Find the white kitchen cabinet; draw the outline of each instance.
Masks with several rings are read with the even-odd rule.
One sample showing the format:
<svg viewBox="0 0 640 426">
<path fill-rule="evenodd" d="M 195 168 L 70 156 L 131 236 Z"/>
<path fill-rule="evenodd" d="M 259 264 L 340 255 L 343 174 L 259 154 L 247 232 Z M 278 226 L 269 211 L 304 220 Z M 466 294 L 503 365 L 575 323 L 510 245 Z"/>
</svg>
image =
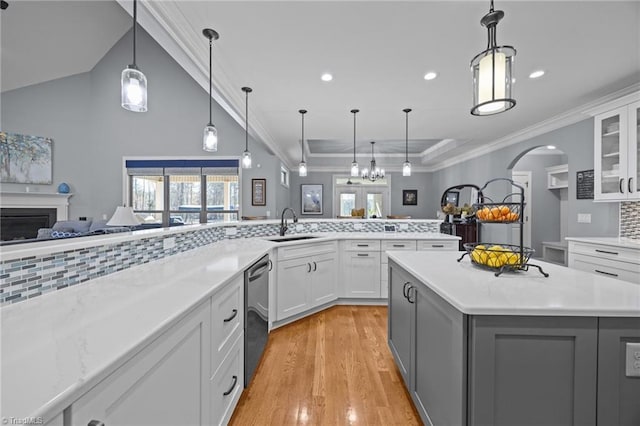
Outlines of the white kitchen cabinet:
<svg viewBox="0 0 640 426">
<path fill-rule="evenodd" d="M 209 341 L 210 337 L 209 322 L 210 301 L 207 300 L 172 327 L 127 361 L 119 368 L 71 405 L 71 425 L 88 425 L 93 420 L 112 426 L 119 425 L 208 425 L 210 413 L 208 380 L 209 374 Z"/>
<path fill-rule="evenodd" d="M 583 241 L 569 241 L 569 246 L 568 261 L 569 267 L 593 273 L 635 283 L 640 284 L 640 250 L 612 245 L 592 243 Z"/>
<path fill-rule="evenodd" d="M 400 250 L 401 251 L 415 251 L 417 247 L 417 241 L 413 240 L 381 240 L 381 268 L 380 281 L 381 279 L 380 294 L 381 298 L 387 299 L 389 294 L 389 281 L 388 262 L 388 258 L 386 251 Z"/>
<path fill-rule="evenodd" d="M 244 302 L 244 279 L 243 275 L 239 275 L 224 288 L 211 298 L 211 361 L 210 376 L 214 375 L 237 338 L 242 333 L 244 326 L 243 322 L 244 320 L 243 310 Z"/>
<path fill-rule="evenodd" d="M 349 251 L 345 253 L 345 263 L 346 281 L 345 296 L 351 298 L 381 298 L 380 263 L 380 251 Z"/>
<path fill-rule="evenodd" d="M 594 116 L 594 199 L 598 201 L 615 201 L 640 200 L 640 168 L 638 164 L 640 146 L 638 142 L 640 133 L 640 100 L 614 109 Z"/>
<path fill-rule="evenodd" d="M 311 244 L 299 246 L 283 247 L 278 250 L 278 261 L 276 281 L 276 319 L 279 321 L 308 310 L 337 298 L 337 273 L 338 269 L 337 254 L 337 247 L 335 242 L 327 242 L 329 243 Z"/>
<path fill-rule="evenodd" d="M 244 335 L 240 333 L 220 367 L 210 382 L 211 402 L 211 425 L 226 425 L 230 419 L 236 405 L 242 393 L 244 381 L 244 367 L 243 363 L 244 345 Z"/>
</svg>

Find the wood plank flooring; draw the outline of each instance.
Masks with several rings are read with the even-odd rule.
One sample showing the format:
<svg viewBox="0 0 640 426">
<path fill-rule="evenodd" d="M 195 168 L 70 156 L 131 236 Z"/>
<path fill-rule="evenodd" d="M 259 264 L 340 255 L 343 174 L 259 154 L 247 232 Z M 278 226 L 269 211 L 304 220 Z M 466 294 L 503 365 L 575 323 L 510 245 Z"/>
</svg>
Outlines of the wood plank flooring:
<svg viewBox="0 0 640 426">
<path fill-rule="evenodd" d="M 244 392 L 229 423 L 234 426 L 257 425 L 418 425 L 422 424 L 406 390 L 387 344 L 387 306 L 337 306 L 272 331 L 268 345 L 252 382 Z"/>
</svg>

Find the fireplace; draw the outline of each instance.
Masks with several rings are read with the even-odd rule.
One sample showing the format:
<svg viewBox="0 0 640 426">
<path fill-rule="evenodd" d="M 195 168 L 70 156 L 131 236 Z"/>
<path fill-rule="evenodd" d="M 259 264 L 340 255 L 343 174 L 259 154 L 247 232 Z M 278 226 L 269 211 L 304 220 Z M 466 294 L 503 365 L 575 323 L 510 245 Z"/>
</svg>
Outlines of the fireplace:
<svg viewBox="0 0 640 426">
<path fill-rule="evenodd" d="M 30 239 L 36 238 L 39 228 L 51 228 L 56 221 L 57 215 L 57 208 L 0 208 L 0 240 L 4 241 L 8 241 Z"/>
</svg>

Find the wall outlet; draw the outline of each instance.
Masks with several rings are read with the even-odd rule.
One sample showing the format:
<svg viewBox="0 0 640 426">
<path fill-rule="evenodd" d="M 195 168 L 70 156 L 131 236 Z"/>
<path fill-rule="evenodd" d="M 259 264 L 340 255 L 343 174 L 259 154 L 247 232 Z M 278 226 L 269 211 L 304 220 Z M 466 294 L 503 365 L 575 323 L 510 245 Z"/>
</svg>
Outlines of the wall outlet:
<svg viewBox="0 0 640 426">
<path fill-rule="evenodd" d="M 402 224 L 399 224 L 399 229 L 402 230 L 408 230 L 408 224 L 404 223 L 400 223 Z"/>
<path fill-rule="evenodd" d="M 268 209 L 266 212 L 266 217 L 269 218 L 270 218 L 271 213 Z"/>
<path fill-rule="evenodd" d="M 578 220 L 577 218 L 578 223 L 591 223 L 591 214 L 589 213 L 578 213 Z"/>
<path fill-rule="evenodd" d="M 237 235 L 237 228 L 235 227 L 226 227 L 225 230 L 225 235 L 228 236 L 233 236 Z"/>
<path fill-rule="evenodd" d="M 168 237 L 163 240 L 163 248 L 164 250 L 168 250 L 174 248 L 176 244 L 176 238 L 174 237 Z"/>
<path fill-rule="evenodd" d="M 318 230 L 318 224 L 316 223 L 312 223 L 310 226 L 311 230 Z"/>
<path fill-rule="evenodd" d="M 295 229 L 298 232 L 304 231 L 304 225 L 302 224 L 296 224 Z"/>
<path fill-rule="evenodd" d="M 354 223 L 354 230 L 362 230 L 363 228 L 363 224 L 359 223 Z"/>
<path fill-rule="evenodd" d="M 626 342 L 626 377 L 640 377 L 640 343 Z"/>
</svg>

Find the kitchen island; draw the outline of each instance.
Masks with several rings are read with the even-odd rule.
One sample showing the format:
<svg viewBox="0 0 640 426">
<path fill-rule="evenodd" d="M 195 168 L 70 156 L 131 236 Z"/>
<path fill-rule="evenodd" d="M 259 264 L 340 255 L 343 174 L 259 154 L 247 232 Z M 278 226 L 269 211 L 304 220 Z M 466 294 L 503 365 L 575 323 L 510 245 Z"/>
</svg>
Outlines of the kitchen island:
<svg viewBox="0 0 640 426">
<path fill-rule="evenodd" d="M 458 263 L 456 253 L 434 252 L 426 253 L 389 251 L 389 345 L 410 394 L 425 424 L 486 425 L 552 424 L 607 425 L 640 425 L 640 285 L 538 261 L 550 275 L 547 279 L 534 270 L 503 274 L 498 277 L 471 264 L 468 257 Z"/>
</svg>

